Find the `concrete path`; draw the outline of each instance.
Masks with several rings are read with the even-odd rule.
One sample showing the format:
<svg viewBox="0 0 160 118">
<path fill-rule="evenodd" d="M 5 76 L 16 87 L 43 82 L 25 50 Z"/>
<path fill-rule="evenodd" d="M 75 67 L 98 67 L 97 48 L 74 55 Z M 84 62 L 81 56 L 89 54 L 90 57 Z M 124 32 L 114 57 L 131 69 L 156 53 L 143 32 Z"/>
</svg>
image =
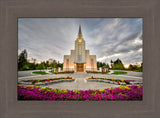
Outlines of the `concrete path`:
<svg viewBox="0 0 160 118">
<path fill-rule="evenodd" d="M 115 71 L 123 71 L 128 73 L 126 74 L 124 75 L 131 76 L 142 77 L 143 75 L 143 73 L 141 72 L 137 72 L 126 70 L 110 70 L 110 73 L 109 74 L 113 73 Z"/>
<path fill-rule="evenodd" d="M 118 85 L 111 84 L 100 82 L 87 82 L 87 80 L 86 80 L 89 76 L 89 74 L 83 73 L 76 73 L 72 75 L 71 76 L 76 79 L 75 80 L 74 82 L 65 82 L 53 84 L 46 86 L 48 87 L 62 89 L 77 90 L 81 90 L 96 89 L 102 89 L 114 87 L 118 87 Z"/>
<path fill-rule="evenodd" d="M 32 74 L 32 72 L 37 71 L 41 71 L 39 70 L 29 70 L 25 71 L 18 71 L 18 77 L 22 77 L 31 76 L 38 76 L 36 74 Z M 46 69 L 42 71 L 45 71 L 50 74 L 48 71 L 51 71 Z"/>
</svg>

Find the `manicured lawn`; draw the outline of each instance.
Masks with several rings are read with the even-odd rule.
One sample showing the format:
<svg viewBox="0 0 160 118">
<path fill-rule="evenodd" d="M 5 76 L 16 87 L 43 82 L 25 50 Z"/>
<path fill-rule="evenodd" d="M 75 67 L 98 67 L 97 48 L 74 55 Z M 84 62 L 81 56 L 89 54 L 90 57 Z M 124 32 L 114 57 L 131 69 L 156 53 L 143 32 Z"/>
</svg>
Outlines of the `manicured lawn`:
<svg viewBox="0 0 160 118">
<path fill-rule="evenodd" d="M 35 71 L 31 73 L 36 74 L 38 74 L 42 75 L 49 74 L 44 71 Z"/>
<path fill-rule="evenodd" d="M 54 74 L 54 72 L 53 71 L 49 71 L 49 72 Z"/>
<path fill-rule="evenodd" d="M 115 71 L 111 74 L 127 74 L 127 72 L 121 71 Z"/>
<path fill-rule="evenodd" d="M 109 71 L 105 72 L 107 73 L 111 72 Z"/>
</svg>

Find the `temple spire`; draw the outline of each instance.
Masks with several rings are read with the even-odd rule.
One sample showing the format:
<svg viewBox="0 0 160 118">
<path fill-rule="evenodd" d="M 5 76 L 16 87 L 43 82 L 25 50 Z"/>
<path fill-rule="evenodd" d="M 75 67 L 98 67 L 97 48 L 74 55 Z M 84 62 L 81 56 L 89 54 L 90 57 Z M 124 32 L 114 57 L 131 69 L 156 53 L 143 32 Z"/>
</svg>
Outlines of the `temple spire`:
<svg viewBox="0 0 160 118">
<path fill-rule="evenodd" d="M 81 22 L 79 20 L 79 33 L 77 34 L 82 35 L 81 28 Z"/>
</svg>

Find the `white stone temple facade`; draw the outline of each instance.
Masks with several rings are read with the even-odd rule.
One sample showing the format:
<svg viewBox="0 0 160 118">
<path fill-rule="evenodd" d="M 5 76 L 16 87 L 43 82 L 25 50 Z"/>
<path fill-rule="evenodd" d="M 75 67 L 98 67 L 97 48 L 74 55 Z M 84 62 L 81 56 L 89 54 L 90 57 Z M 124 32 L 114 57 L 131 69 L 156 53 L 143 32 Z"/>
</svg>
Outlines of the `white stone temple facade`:
<svg viewBox="0 0 160 118">
<path fill-rule="evenodd" d="M 89 50 L 86 50 L 85 45 L 85 41 L 82 36 L 81 28 L 81 24 L 79 21 L 79 30 L 77 39 L 75 41 L 75 49 L 73 50 L 71 50 L 71 54 L 69 55 L 64 55 L 63 71 L 71 71 L 78 72 L 93 71 L 97 71 L 97 66 L 96 55 L 90 55 Z"/>
</svg>

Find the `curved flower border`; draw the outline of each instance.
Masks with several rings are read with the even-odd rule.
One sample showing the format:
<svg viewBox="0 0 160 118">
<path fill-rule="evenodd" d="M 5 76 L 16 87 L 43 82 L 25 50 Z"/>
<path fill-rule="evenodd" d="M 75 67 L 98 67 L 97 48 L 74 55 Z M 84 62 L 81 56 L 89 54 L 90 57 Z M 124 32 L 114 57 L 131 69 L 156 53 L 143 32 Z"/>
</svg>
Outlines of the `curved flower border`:
<svg viewBox="0 0 160 118">
<path fill-rule="evenodd" d="M 121 86 L 116 88 L 112 88 L 95 90 L 68 90 L 54 89 L 47 87 L 48 88 L 44 88 L 37 86 L 18 86 L 18 100 L 40 100 L 59 101 L 66 101 L 70 100 L 84 101 L 104 101 L 123 100 L 142 100 L 143 88 L 143 86 L 141 85 L 133 85 L 129 86 Z"/>
<path fill-rule="evenodd" d="M 18 84 L 27 85 L 43 85 L 55 83 L 62 82 L 70 82 L 76 80 L 71 77 L 59 77 L 61 78 L 56 78 L 48 79 L 50 78 L 46 79 L 44 79 L 40 80 L 42 79 L 34 80 L 22 80 L 18 82 Z"/>
<path fill-rule="evenodd" d="M 123 80 L 117 79 L 113 79 L 115 78 L 109 79 L 105 78 L 107 77 L 103 78 L 101 78 L 95 77 L 97 78 L 93 77 L 89 77 L 87 80 L 87 81 L 92 82 L 103 82 L 112 84 L 121 85 L 139 85 L 140 83 L 140 85 L 144 83 L 141 81 L 129 80 L 125 80 L 121 79 Z"/>
</svg>

